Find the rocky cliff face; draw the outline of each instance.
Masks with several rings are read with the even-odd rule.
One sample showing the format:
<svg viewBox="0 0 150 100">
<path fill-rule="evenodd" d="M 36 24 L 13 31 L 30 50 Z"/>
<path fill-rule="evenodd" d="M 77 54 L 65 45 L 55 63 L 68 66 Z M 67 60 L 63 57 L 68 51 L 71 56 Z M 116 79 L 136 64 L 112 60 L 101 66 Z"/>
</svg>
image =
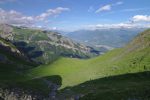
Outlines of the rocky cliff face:
<svg viewBox="0 0 150 100">
<path fill-rule="evenodd" d="M 19 83 L 20 84 L 24 84 L 22 85 L 24 86 L 20 85 L 19 86 L 18 83 L 12 84 L 11 85 L 5 84 L 0 83 L 0 100 L 59 100 L 61 99 L 57 99 L 57 91 L 60 86 L 60 84 L 56 82 L 52 81 L 54 80 L 50 80 L 47 78 L 41 78 L 39 79 L 34 79 L 25 83 Z M 35 82 L 34 85 L 36 85 L 40 87 L 41 89 L 42 87 L 42 91 L 38 90 L 40 89 L 32 88 L 31 85 L 29 89 L 27 85 L 28 84 L 32 85 L 29 83 Z M 38 83 L 39 81 L 40 83 L 40 84 Z M 48 91 L 46 92 L 43 91 Z"/>
<path fill-rule="evenodd" d="M 44 97 L 46 100 L 46 98 L 39 94 L 34 94 L 30 91 L 25 91 L 22 89 L 16 88 L 12 88 L 14 89 L 0 89 L 0 100 L 44 100 Z"/>
</svg>

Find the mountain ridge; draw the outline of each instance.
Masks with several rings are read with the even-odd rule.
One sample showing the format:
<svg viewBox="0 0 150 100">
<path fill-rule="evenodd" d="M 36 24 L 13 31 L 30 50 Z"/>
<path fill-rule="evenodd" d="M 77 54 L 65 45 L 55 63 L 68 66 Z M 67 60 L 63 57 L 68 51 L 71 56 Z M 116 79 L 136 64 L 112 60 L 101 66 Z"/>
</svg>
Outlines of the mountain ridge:
<svg viewBox="0 0 150 100">
<path fill-rule="evenodd" d="M 24 27 L 19 27 L 3 24 L 1 25 L 0 26 L 0 36 L 5 39 L 9 40 L 17 47 L 29 56 L 29 58 L 33 58 L 30 60 L 32 60 L 38 63 L 49 63 L 49 62 L 54 60 L 57 59 L 57 56 L 66 56 L 84 58 L 88 58 L 91 56 L 95 56 L 99 54 L 90 51 L 94 49 L 92 48 L 90 48 L 84 45 L 77 43 L 73 41 L 72 40 L 60 35 L 60 34 L 56 32 L 48 31 L 37 29 L 32 29 Z"/>
</svg>

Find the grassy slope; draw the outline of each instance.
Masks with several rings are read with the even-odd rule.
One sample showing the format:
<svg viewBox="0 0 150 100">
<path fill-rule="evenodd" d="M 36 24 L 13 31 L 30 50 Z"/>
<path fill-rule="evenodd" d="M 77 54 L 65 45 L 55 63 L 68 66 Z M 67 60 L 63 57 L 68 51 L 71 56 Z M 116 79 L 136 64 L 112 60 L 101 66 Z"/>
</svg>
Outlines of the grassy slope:
<svg viewBox="0 0 150 100">
<path fill-rule="evenodd" d="M 62 78 L 62 88 L 69 86 L 73 86 L 84 82 L 86 81 L 104 77 L 129 73 L 133 73 L 146 71 L 150 70 L 150 30 L 146 30 L 148 31 L 143 32 L 124 48 L 114 50 L 102 56 L 94 58 L 88 60 L 84 60 L 65 58 L 61 58 L 54 62 L 53 64 L 41 66 L 36 68 L 29 71 L 30 75 L 32 78 L 37 77 L 35 78 L 39 77 L 55 75 L 60 75 Z"/>
<path fill-rule="evenodd" d="M 97 59 L 87 60 L 72 59 L 68 58 L 61 58 L 54 62 L 53 64 L 41 66 L 32 70 L 31 73 L 31 75 L 35 76 L 36 78 L 37 76 L 40 77 L 54 75 L 60 75 L 62 77 L 63 81 L 62 83 L 63 85 L 62 87 L 75 85 L 91 79 L 94 78 L 99 78 L 101 75 L 103 78 L 104 74 L 102 74 L 108 72 L 106 67 L 101 67 L 106 62 L 99 62 L 102 60 L 108 55 L 109 57 L 112 52 L 109 54 L 108 54 Z M 96 61 L 97 62 L 99 59 L 99 61 L 98 63 L 93 63 Z M 101 66 L 99 66 L 100 64 Z"/>
</svg>

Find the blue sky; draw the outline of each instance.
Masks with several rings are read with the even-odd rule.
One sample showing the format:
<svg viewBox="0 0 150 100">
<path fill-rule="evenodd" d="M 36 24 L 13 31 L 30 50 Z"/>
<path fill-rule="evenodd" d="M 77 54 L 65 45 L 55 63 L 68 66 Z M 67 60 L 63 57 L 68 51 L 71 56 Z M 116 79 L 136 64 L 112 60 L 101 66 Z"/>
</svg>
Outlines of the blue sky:
<svg viewBox="0 0 150 100">
<path fill-rule="evenodd" d="M 44 27 L 49 29 L 68 30 L 68 31 L 85 28 L 94 28 L 92 29 L 98 28 L 111 27 L 115 28 L 120 27 L 128 27 L 147 26 L 145 27 L 150 26 L 150 0 L 0 0 L 0 15 L 1 23 L 5 23 L 17 25 L 21 25 L 39 27 Z"/>
</svg>

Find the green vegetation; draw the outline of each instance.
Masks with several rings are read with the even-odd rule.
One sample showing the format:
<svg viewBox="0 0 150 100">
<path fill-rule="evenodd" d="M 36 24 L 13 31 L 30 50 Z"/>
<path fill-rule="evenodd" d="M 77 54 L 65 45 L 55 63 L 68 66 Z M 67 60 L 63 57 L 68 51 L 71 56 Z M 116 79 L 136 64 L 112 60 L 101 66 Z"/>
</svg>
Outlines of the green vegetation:
<svg viewBox="0 0 150 100">
<path fill-rule="evenodd" d="M 6 46 L 11 46 L 9 47 L 15 50 L 17 50 L 17 48 L 11 43 L 0 37 L 0 43 Z"/>
<path fill-rule="evenodd" d="M 21 87 L 31 89 L 37 91 L 39 90 L 47 94 L 49 90 L 43 81 L 43 79 L 49 80 L 53 80 L 55 83 L 59 83 L 61 86 L 58 96 L 64 96 L 70 98 L 70 97 L 78 94 L 83 95 L 83 100 L 99 100 L 100 98 L 104 100 L 111 100 L 112 96 L 112 100 L 116 99 L 120 99 L 124 98 L 126 100 L 131 98 L 138 97 L 135 99 L 143 99 L 143 97 L 148 98 L 150 91 L 150 82 L 149 77 L 150 75 L 148 71 L 150 71 L 150 30 L 147 30 L 137 36 L 133 41 L 123 48 L 115 49 L 101 56 L 89 59 L 83 59 L 69 58 L 61 57 L 52 63 L 51 64 L 43 65 L 33 68 L 31 63 L 27 62 L 22 59 L 18 60 L 18 58 L 8 54 L 6 51 L 0 50 L 0 53 L 6 56 L 6 58 L 15 63 L 0 63 L 1 67 L 1 71 L 0 76 L 1 83 L 11 84 L 15 84 Z M 19 72 L 18 68 L 22 68 L 23 67 L 24 71 Z M 72 92 L 68 94 L 65 90 L 68 90 Z M 59 76 L 58 80 L 54 77 Z M 8 75 L 9 72 L 12 75 Z M 14 81 L 14 83 L 10 82 Z"/>
<path fill-rule="evenodd" d="M 40 77 L 54 75 L 60 75 L 62 78 L 62 87 L 60 88 L 63 88 L 67 86 L 73 86 L 82 83 L 86 81 L 109 76 L 118 75 L 129 73 L 133 73 L 140 72 L 149 71 L 150 69 L 150 41 L 146 38 L 150 37 L 150 30 L 147 30 L 138 36 L 129 44 L 125 47 L 120 49 L 116 49 L 112 51 L 111 51 L 106 54 L 102 56 L 86 60 L 73 59 L 69 58 L 61 58 L 51 64 L 47 65 L 43 65 L 34 69 L 33 69 L 30 71 L 29 72 L 31 77 Z"/>
<path fill-rule="evenodd" d="M 48 39 L 47 34 L 42 34 L 44 33 L 40 30 L 26 29 L 25 29 L 14 27 L 14 34 L 15 40 L 27 40 L 25 41 L 29 40 L 30 42 L 29 38 L 30 39 L 33 41 L 45 40 L 49 40 L 49 37 Z"/>
</svg>

